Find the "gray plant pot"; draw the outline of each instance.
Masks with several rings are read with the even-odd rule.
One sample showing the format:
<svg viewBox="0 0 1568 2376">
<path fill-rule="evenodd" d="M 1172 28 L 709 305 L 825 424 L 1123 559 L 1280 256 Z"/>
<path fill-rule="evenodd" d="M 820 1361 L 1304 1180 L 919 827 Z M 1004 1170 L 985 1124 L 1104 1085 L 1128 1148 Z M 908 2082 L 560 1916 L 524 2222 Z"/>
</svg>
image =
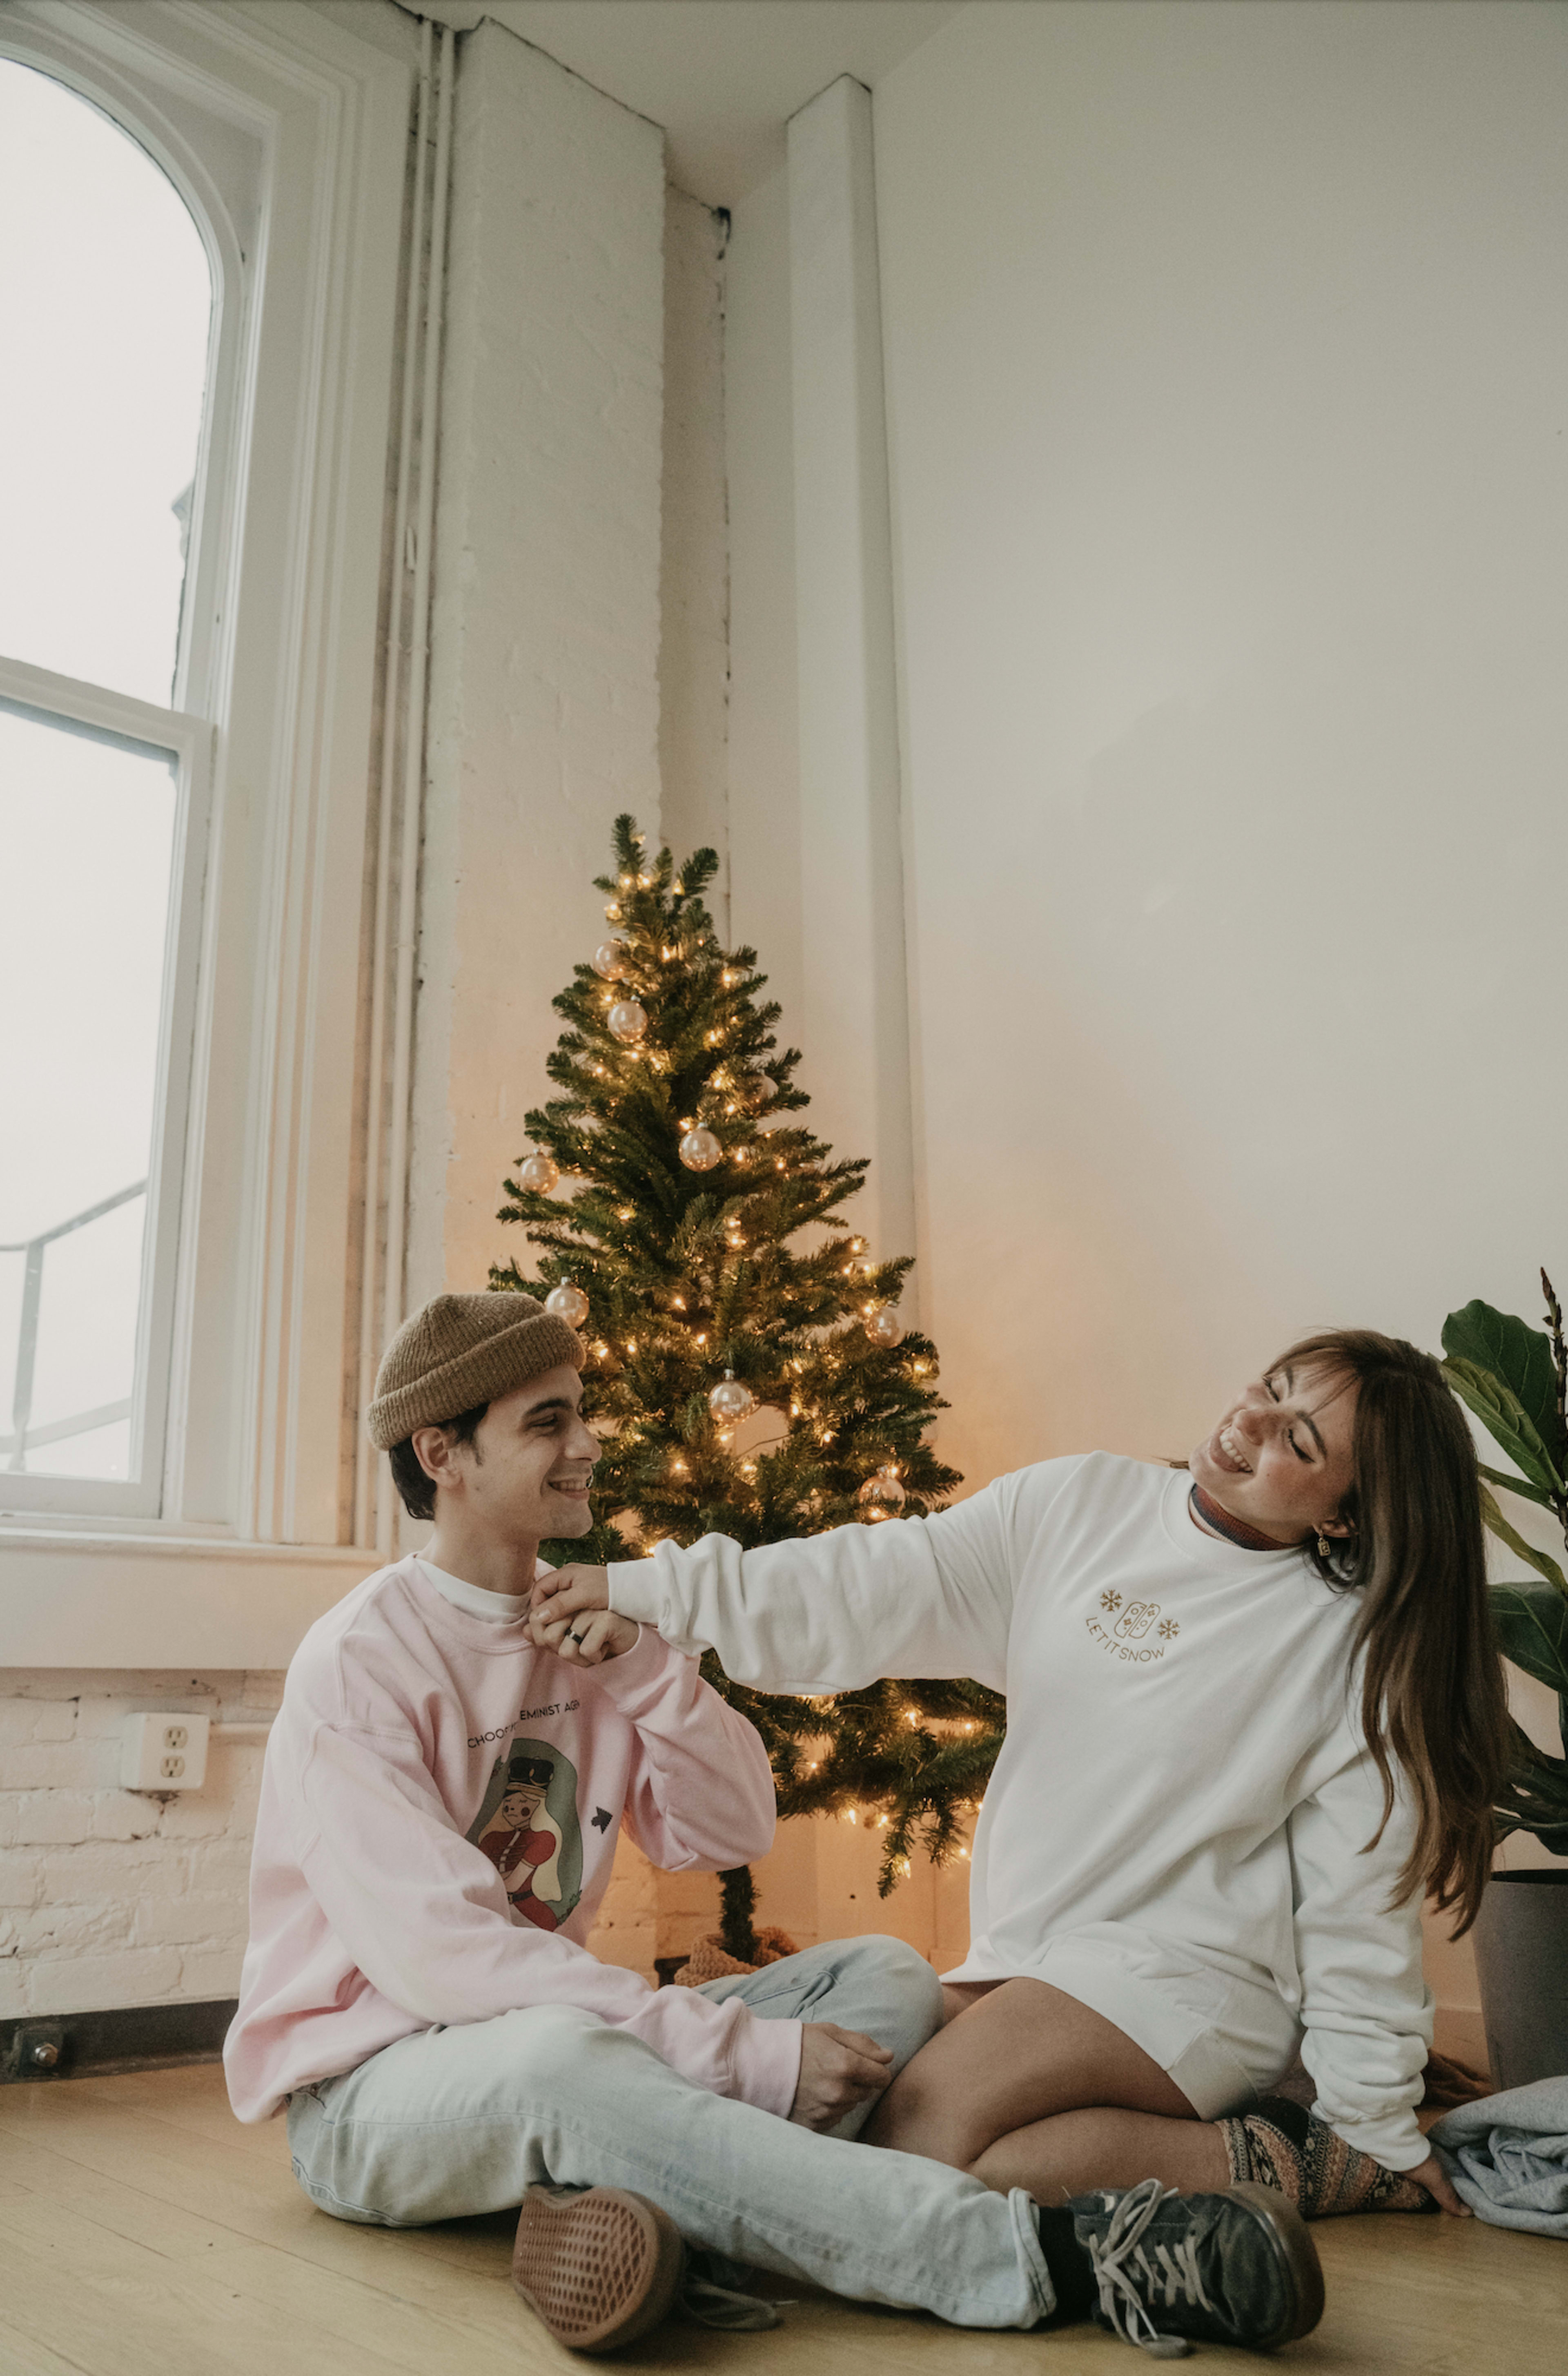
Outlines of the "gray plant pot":
<svg viewBox="0 0 1568 2376">
<path fill-rule="evenodd" d="M 1492 2085 L 1497 2092 L 1568 2073 L 1568 1871 L 1531 1870 L 1491 1875 L 1473 1932 Z"/>
</svg>

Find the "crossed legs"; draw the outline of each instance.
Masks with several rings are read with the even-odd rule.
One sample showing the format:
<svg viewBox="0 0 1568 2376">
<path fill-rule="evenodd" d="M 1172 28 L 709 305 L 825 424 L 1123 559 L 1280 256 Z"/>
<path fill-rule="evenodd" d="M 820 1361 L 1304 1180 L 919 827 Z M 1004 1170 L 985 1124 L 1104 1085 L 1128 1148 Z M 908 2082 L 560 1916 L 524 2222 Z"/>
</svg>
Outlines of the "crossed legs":
<svg viewBox="0 0 1568 2376">
<path fill-rule="evenodd" d="M 1229 2183 L 1227 2155 L 1219 2129 L 1204 2121 L 1161 2067 L 1111 2022 L 1067 1993 L 1040 1981 L 1022 1978 L 948 1992 L 962 2001 L 944 2028 L 911 2061 L 885 2094 L 862 2135 L 867 2143 L 927 2156 L 965 2171 L 1000 2192 L 1020 2187 L 1043 2205 L 1059 2205 L 1075 2194 L 1099 2187 L 1126 2188 L 1151 2176 L 1185 2192 L 1221 2189 Z"/>
</svg>

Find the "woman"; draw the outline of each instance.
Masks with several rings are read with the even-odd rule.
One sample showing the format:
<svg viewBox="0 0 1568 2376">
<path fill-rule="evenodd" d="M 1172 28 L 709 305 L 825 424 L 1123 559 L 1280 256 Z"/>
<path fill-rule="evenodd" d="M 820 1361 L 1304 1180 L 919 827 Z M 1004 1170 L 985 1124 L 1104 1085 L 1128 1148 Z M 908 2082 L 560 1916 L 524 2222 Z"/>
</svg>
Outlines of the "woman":
<svg viewBox="0 0 1568 2376">
<path fill-rule="evenodd" d="M 953 2164 L 1045 2204 L 1153 2177 L 1187 2191 L 1250 2180 L 1279 2186 L 1309 2216 L 1359 2208 L 1461 2208 L 1415 2121 L 1432 2011 L 1421 1971 L 1420 1896 L 1473 1921 L 1490 1863 L 1492 1804 L 1506 1756 L 1505 1693 L 1487 1608 L 1477 1464 L 1467 1427 L 1435 1362 L 1408 1343 L 1346 1330 L 1299 1342 L 1238 1397 L 1182 1471 L 1096 1454 L 1042 1463 L 925 1522 L 854 1528 L 747 1552 L 717 1537 L 607 1570 L 563 1568 L 538 1586 L 535 1625 L 563 1658 L 597 1659 L 603 1609 L 651 1622 L 681 1648 L 713 1647 L 737 1681 L 806 1695 L 857 1688 L 882 1675 L 972 1675 L 1008 1693 L 1009 1730 L 974 1834 L 971 1954 L 949 1979 L 953 2017 L 887 2092 L 867 2138 Z M 1299 2049 L 1316 2088 L 1315 2114 L 1268 2095 Z"/>
</svg>

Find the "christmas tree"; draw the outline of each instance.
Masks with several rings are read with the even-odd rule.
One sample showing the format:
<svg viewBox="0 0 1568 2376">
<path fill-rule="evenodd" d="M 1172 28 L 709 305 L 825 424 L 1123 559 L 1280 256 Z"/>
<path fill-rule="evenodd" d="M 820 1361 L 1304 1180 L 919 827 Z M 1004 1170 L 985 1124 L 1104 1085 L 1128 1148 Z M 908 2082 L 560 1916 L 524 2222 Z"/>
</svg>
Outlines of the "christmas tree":
<svg viewBox="0 0 1568 2376">
<path fill-rule="evenodd" d="M 897 1311 L 912 1258 L 878 1258 L 838 1219 L 869 1169 L 866 1159 L 842 1159 L 793 1118 L 809 1100 L 793 1080 L 800 1051 L 776 1049 L 777 1004 L 764 1002 L 753 949 L 722 950 L 701 896 L 719 861 L 703 849 L 677 872 L 667 849 L 652 861 L 631 816 L 615 824 L 616 875 L 599 879 L 613 933 L 553 1002 L 566 1027 L 546 1065 L 559 1094 L 525 1117 L 534 1147 L 507 1184 L 501 1220 L 520 1223 L 540 1256 L 532 1279 L 513 1262 L 491 1270 L 492 1286 L 533 1291 L 584 1336 L 584 1412 L 601 1437 L 591 1539 L 543 1546 L 551 1561 L 636 1559 L 666 1537 L 683 1545 L 717 1531 L 749 1548 L 844 1525 L 928 1515 L 961 1481 L 925 1441 L 940 1399 L 936 1350 Z M 703 1671 L 765 1740 L 784 1815 L 836 1813 L 880 1830 L 882 1895 L 905 1873 L 917 1841 L 938 1863 L 951 1857 L 1001 1744 L 1003 1701 L 971 1681 L 889 1682 L 812 1702 L 759 1694 L 731 1683 L 710 1655 Z M 745 1868 L 723 1876 L 724 1945 L 744 1962 L 755 1960 L 752 1878 Z"/>
</svg>

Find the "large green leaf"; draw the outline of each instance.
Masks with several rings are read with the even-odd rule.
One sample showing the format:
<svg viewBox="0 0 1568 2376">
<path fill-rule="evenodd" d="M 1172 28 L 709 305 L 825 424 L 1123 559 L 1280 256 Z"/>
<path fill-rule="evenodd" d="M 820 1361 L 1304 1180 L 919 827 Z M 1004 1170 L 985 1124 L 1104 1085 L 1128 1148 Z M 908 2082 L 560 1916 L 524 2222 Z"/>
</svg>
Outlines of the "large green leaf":
<svg viewBox="0 0 1568 2376">
<path fill-rule="evenodd" d="M 1568 1600 L 1568 1579 L 1555 1561 L 1531 1545 L 1520 1536 L 1504 1516 L 1493 1495 L 1483 1485 L 1481 1491 L 1482 1515 L 1488 1527 L 1561 1594 Z"/>
<path fill-rule="evenodd" d="M 1484 1463 L 1479 1463 L 1480 1476 L 1491 1484 L 1501 1487 L 1548 1508 L 1552 1507 L 1552 1497 L 1546 1488 L 1533 1483 L 1523 1478 L 1493 1469 Z"/>
<path fill-rule="evenodd" d="M 1491 1373 L 1518 1400 L 1560 1477 L 1568 1472 L 1568 1429 L 1558 1408 L 1558 1388 L 1549 1336 L 1515 1316 L 1501 1313 L 1479 1299 L 1447 1317 L 1442 1333 L 1444 1354 Z"/>
<path fill-rule="evenodd" d="M 1538 1749 L 1515 1723 L 1512 1755 L 1506 1778 L 1493 1808 L 1499 1838 L 1517 1830 L 1528 1831 L 1552 1854 L 1568 1857 L 1568 1761 Z"/>
<path fill-rule="evenodd" d="M 1456 1393 L 1474 1411 L 1496 1441 L 1529 1479 L 1556 1495 L 1565 1491 L 1564 1479 L 1524 1405 L 1511 1388 L 1492 1372 L 1462 1357 L 1454 1356 L 1444 1362 L 1444 1373 Z"/>
<path fill-rule="evenodd" d="M 1490 1597 L 1499 1646 L 1506 1658 L 1559 1694 L 1568 1693 L 1568 1598 L 1547 1584 L 1524 1581 L 1491 1586 Z"/>
</svg>

